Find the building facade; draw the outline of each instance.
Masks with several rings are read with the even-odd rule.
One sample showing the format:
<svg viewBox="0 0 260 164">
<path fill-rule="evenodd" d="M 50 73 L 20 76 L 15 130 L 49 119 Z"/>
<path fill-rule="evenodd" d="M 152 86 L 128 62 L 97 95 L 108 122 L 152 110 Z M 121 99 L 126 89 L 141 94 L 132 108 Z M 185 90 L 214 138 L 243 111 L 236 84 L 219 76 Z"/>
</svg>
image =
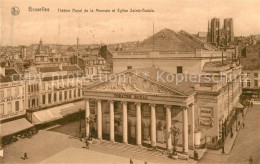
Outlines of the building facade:
<svg viewBox="0 0 260 164">
<path fill-rule="evenodd" d="M 224 122 L 226 127 L 226 135 L 230 131 L 235 113 L 235 108 L 238 103 L 242 88 L 240 81 L 241 66 L 235 61 L 227 62 L 225 53 L 200 41 L 187 33 L 182 31 L 178 33 L 168 29 L 164 29 L 140 43 L 136 47 L 129 49 L 123 49 L 115 51 L 110 50 L 113 56 L 113 73 L 119 76 L 127 74 L 130 78 L 126 78 L 125 83 L 111 82 L 114 80 L 97 83 L 91 87 L 86 86 L 83 90 L 86 103 L 86 120 L 97 132 L 97 137 L 101 139 L 101 134 L 107 135 L 109 139 L 119 135 L 123 142 L 133 142 L 128 138 L 132 138 L 135 144 L 140 144 L 140 135 L 142 139 L 142 143 L 147 142 L 154 146 L 156 142 L 167 143 L 168 147 L 170 142 L 166 136 L 169 132 L 169 127 L 174 125 L 180 128 L 183 133 L 182 137 L 178 138 L 180 144 L 185 148 L 187 143 L 191 147 L 204 145 L 217 145 L 221 139 L 222 127 Z M 159 96 L 156 91 L 153 96 L 154 88 L 161 86 L 169 86 L 176 92 L 182 93 L 188 90 L 192 90 L 191 98 L 193 102 L 183 105 L 190 109 L 191 105 L 194 110 L 188 110 L 187 116 L 189 121 L 185 123 L 185 119 L 182 113 L 182 105 L 176 105 L 180 101 L 164 97 L 163 101 L 158 101 L 160 96 L 168 96 L 163 90 Z M 195 80 L 186 79 L 184 78 L 176 85 L 177 79 L 172 77 L 183 76 L 195 76 Z M 158 77 L 166 76 L 172 83 L 166 83 L 158 84 Z M 141 110 L 141 126 L 142 132 L 136 132 L 140 127 L 140 121 L 139 110 Z M 118 125 L 112 125 L 115 119 Z M 166 110 L 167 104 L 171 106 Z M 132 77 L 133 74 L 139 77 Z M 181 101 L 188 102 L 188 99 Z M 184 138 L 188 138 L 186 143 Z M 171 117 L 168 115 L 171 111 Z M 116 116 L 116 112 L 120 113 Z"/>
<path fill-rule="evenodd" d="M 6 76 L 5 73 L 5 66 L 1 65 L 0 76 L 0 121 L 11 119 L 16 118 L 14 117 L 24 116 L 26 112 L 26 110 L 24 106 L 24 81 L 20 80 L 19 77 L 15 76 L 12 79 L 12 76 Z"/>
</svg>

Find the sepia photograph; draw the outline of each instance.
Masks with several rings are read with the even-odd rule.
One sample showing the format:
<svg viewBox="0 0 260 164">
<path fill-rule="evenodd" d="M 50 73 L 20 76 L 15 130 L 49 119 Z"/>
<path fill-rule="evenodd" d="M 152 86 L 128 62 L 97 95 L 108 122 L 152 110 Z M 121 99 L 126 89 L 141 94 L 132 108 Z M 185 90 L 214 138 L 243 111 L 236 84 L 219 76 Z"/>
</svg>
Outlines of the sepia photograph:
<svg viewBox="0 0 260 164">
<path fill-rule="evenodd" d="M 256 164 L 260 162 L 260 0 L 95 0 L 0 0 L 0 163 L 37 163 L 46 164 L 53 163 L 64 164 L 68 163 L 113 164 L 198 163 L 215 164 L 229 163 Z"/>
</svg>

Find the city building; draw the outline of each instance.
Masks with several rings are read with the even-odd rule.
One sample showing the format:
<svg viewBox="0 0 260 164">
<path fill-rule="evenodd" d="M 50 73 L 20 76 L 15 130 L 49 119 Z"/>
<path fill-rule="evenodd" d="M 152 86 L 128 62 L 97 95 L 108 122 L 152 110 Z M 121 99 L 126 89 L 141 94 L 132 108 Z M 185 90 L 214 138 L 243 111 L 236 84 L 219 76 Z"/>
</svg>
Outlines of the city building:
<svg viewBox="0 0 260 164">
<path fill-rule="evenodd" d="M 1 63 L 0 70 L 0 117 L 0 121 L 11 119 L 18 117 L 24 116 L 26 112 L 26 110 L 24 106 L 24 81 L 20 80 L 19 75 L 14 69 L 10 69 L 6 70 L 5 68 L 5 64 Z"/>
<path fill-rule="evenodd" d="M 253 99 L 257 100 L 260 99 L 260 42 L 257 42 L 257 44 L 245 47 L 242 55 L 241 60 L 242 69 L 243 77 L 243 84 L 242 82 L 243 88 L 243 96 L 244 96 L 248 99 Z"/>
<path fill-rule="evenodd" d="M 183 31 L 177 33 L 169 29 L 165 29 L 155 34 L 142 42 L 138 43 L 136 47 L 129 49 L 114 50 L 109 49 L 113 57 L 113 71 L 116 75 L 114 78 L 83 87 L 86 109 L 86 134 L 92 133 L 96 134 L 98 139 L 107 139 L 140 145 L 141 144 L 150 144 L 151 146 L 164 145 L 165 148 L 171 149 L 172 138 L 167 135 L 170 133 L 170 127 L 174 125 L 180 129 L 181 134 L 178 138 L 178 144 L 183 145 L 183 152 L 187 153 L 188 147 L 192 148 L 204 145 L 211 147 L 217 146 L 221 139 L 222 128 L 224 123 L 227 135 L 230 132 L 236 112 L 236 108 L 239 104 L 239 98 L 242 88 L 239 81 L 241 68 L 238 62 L 231 61 L 227 61 L 225 53 L 199 40 Z M 195 76 L 194 80 L 184 78 L 177 84 L 177 77 L 184 77 Z"/>
<path fill-rule="evenodd" d="M 113 56 L 113 73 L 119 73 L 124 71 L 127 69 L 131 69 L 149 67 L 155 66 L 159 68 L 168 72 L 175 73 L 202 73 L 202 70 L 205 63 L 211 61 L 218 61 L 226 58 L 226 53 L 221 51 L 210 45 L 197 39 L 197 38 L 183 31 L 178 32 L 168 29 L 163 29 L 157 33 L 142 42 L 138 43 L 135 47 L 133 47 L 126 49 L 122 48 L 121 50 L 115 49 L 110 48 L 109 50 Z"/>
<path fill-rule="evenodd" d="M 40 40 L 36 50 L 35 52 L 34 59 L 35 64 L 46 64 L 50 62 L 49 59 L 49 52 L 48 48 L 43 45 L 43 41 L 41 40 Z"/>
<path fill-rule="evenodd" d="M 59 107 L 59 110 L 68 110 L 66 114 L 70 114 L 74 112 L 78 112 L 82 105 L 82 102 L 77 102 L 82 100 L 82 91 L 81 86 L 83 82 L 82 77 L 81 70 L 78 66 L 74 65 L 65 66 L 59 65 L 57 66 L 39 66 L 41 67 L 32 66 L 28 69 L 26 74 L 25 91 L 25 104 L 27 111 L 27 117 L 32 123 L 36 124 L 40 124 L 52 121 L 61 117 L 55 117 L 58 115 L 52 114 L 55 109 L 58 110 L 57 106 L 65 105 L 63 107 Z"/>
<path fill-rule="evenodd" d="M 224 46 L 228 45 L 233 42 L 234 42 L 234 33 L 233 24 L 233 20 L 232 18 L 228 18 L 224 19 L 224 23 L 222 28 L 221 29 L 220 20 L 217 18 L 212 18 L 208 25 L 208 31 L 207 42 L 213 44 L 217 46 Z"/>
<path fill-rule="evenodd" d="M 248 65 L 244 65 L 242 71 L 243 79 L 242 83 L 243 87 L 243 95 L 247 97 L 246 98 L 250 99 L 259 100 L 260 98 L 260 66 Z"/>
</svg>

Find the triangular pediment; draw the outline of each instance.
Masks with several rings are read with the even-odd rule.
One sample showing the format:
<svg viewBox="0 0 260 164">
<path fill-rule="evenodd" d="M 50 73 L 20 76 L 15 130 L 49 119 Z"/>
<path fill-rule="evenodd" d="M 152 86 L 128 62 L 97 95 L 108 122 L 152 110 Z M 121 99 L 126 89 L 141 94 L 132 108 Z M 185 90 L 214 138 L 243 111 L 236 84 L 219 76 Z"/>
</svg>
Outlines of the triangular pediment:
<svg viewBox="0 0 260 164">
<path fill-rule="evenodd" d="M 118 92 L 140 93 L 143 93 L 159 95 L 170 95 L 168 96 L 174 95 L 185 96 L 185 95 L 169 87 L 144 77 L 136 74 L 132 72 L 125 72 L 111 78 L 108 78 L 109 80 L 95 84 L 86 88 L 89 91 Z"/>
</svg>

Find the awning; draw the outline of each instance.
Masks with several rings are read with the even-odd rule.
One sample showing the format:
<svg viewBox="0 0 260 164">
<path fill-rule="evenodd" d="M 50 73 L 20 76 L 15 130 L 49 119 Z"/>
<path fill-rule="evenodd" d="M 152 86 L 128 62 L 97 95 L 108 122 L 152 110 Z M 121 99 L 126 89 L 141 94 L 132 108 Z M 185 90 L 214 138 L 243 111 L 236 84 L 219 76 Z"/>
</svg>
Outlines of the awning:
<svg viewBox="0 0 260 164">
<path fill-rule="evenodd" d="M 41 110 L 43 111 L 34 112 L 32 116 L 32 123 L 35 124 L 44 123 L 52 121 L 57 119 L 59 119 L 55 117 L 55 115 L 50 111 L 52 110 Z"/>
<path fill-rule="evenodd" d="M 51 110 L 54 114 L 55 112 L 57 116 L 62 117 L 68 114 L 66 114 L 67 112 L 65 111 L 69 111 L 74 108 L 74 104 L 70 103 L 68 104 L 63 105 L 53 108 L 55 109 L 48 109 Z"/>
<path fill-rule="evenodd" d="M 1 137 L 13 134 L 30 128 L 34 126 L 24 118 L 20 118 L 22 119 L 19 119 L 12 121 L 1 124 L 0 125 L 0 137 Z"/>
<path fill-rule="evenodd" d="M 32 119 L 32 123 L 34 124 L 38 124 L 45 123 L 60 119 L 67 115 L 72 114 L 80 111 L 78 110 L 80 109 L 85 110 L 84 105 L 85 107 L 85 102 L 83 101 L 77 101 L 79 102 L 65 104 L 63 105 L 58 106 L 48 109 L 36 112 L 33 113 Z"/>
<path fill-rule="evenodd" d="M 78 112 L 79 112 L 79 109 L 84 110 L 85 110 L 84 105 L 85 104 L 84 101 L 80 101 L 78 102 L 67 104 L 67 106 L 65 106 L 65 107 L 61 109 L 61 115 L 65 116 L 71 114 Z"/>
<path fill-rule="evenodd" d="M 240 103 L 238 103 L 240 102 L 236 103 L 235 108 L 239 108 L 240 109 L 245 107 Z"/>
</svg>

